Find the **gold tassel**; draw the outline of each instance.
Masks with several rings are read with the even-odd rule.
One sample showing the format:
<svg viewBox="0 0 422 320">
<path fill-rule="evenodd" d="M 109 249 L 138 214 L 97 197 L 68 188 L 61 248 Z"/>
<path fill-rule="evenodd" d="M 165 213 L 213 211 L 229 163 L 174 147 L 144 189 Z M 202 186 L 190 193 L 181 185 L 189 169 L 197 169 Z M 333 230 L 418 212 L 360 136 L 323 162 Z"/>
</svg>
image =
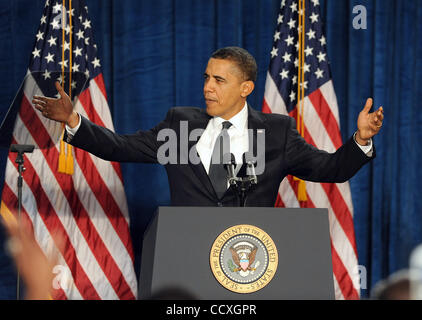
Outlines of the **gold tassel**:
<svg viewBox="0 0 422 320">
<path fill-rule="evenodd" d="M 295 177 L 292 178 L 294 179 L 292 180 L 300 182 L 298 184 L 298 201 L 301 202 L 305 202 L 309 199 L 307 199 L 306 186 L 306 182 L 303 180 L 299 178 Z"/>
<path fill-rule="evenodd" d="M 72 146 L 68 144 L 67 147 L 66 165 L 66 174 L 71 175 L 73 175 L 74 171 L 74 161 L 72 151 Z"/>
<path fill-rule="evenodd" d="M 72 150 L 72 146 L 68 144 L 64 144 L 66 143 L 63 140 L 64 130 L 60 141 L 60 151 L 58 168 L 58 172 L 70 175 L 73 175 L 74 171 L 74 160 Z M 67 145 L 67 153 L 65 152 L 66 146 Z"/>
<path fill-rule="evenodd" d="M 62 138 L 60 142 L 60 152 L 59 159 L 58 172 L 61 173 L 66 173 L 66 160 L 65 147 L 65 143 Z"/>
<path fill-rule="evenodd" d="M 1 202 L 0 209 L 0 213 L 3 218 L 4 222 L 8 225 L 13 224 L 17 224 L 17 220 L 15 216 L 13 214 L 8 208 L 2 200 Z"/>
<path fill-rule="evenodd" d="M 298 201 L 303 202 L 307 201 L 306 184 L 304 180 L 299 180 L 298 191 Z"/>
</svg>

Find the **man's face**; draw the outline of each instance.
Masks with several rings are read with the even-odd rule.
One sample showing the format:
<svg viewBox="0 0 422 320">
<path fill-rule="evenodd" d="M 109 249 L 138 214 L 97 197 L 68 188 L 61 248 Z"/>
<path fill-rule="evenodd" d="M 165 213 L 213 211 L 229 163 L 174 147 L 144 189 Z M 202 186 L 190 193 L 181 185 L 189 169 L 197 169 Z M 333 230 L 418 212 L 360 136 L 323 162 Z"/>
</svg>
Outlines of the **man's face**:
<svg viewBox="0 0 422 320">
<path fill-rule="evenodd" d="M 210 58 L 204 76 L 204 95 L 207 113 L 211 116 L 217 116 L 228 120 L 236 114 L 243 108 L 246 99 L 245 90 L 245 82 L 243 81 L 241 72 L 234 62 L 227 60 Z"/>
</svg>

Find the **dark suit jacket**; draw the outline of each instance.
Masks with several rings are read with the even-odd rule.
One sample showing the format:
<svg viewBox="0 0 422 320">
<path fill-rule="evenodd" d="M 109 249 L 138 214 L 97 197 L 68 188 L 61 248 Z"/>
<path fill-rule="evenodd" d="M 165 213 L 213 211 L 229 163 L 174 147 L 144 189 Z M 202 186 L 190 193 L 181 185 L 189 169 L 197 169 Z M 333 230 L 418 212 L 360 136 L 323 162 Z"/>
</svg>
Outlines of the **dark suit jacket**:
<svg viewBox="0 0 422 320">
<path fill-rule="evenodd" d="M 265 114 L 248 107 L 248 129 L 265 129 L 265 170 L 258 178 L 258 183 L 248 196 L 247 206 L 274 206 L 277 195 L 279 184 L 286 175 L 291 174 L 305 180 L 317 182 L 344 182 L 348 180 L 366 163 L 376 156 L 374 151 L 372 157 L 367 157 L 351 138 L 333 154 L 319 150 L 308 144 L 297 132 L 295 121 L 291 117 L 275 114 Z M 157 134 L 162 129 L 170 128 L 176 132 L 179 139 L 180 121 L 188 121 L 189 131 L 200 128 L 205 129 L 211 117 L 206 113 L 205 109 L 184 107 L 170 109 L 165 120 L 149 131 L 142 131 L 129 135 L 116 134 L 109 130 L 94 124 L 83 117 L 80 128 L 70 142 L 74 146 L 85 150 L 105 160 L 124 162 L 138 162 L 157 163 L 157 151 L 164 141 L 157 141 Z M 202 163 L 196 165 L 190 164 L 169 164 L 165 165 L 170 186 L 172 206 L 237 206 L 238 202 L 235 192 L 230 188 L 225 194 L 222 199 L 218 199 Z M 197 143 L 192 141 L 188 143 L 189 150 Z M 178 152 L 180 149 L 180 142 L 178 138 Z"/>
</svg>

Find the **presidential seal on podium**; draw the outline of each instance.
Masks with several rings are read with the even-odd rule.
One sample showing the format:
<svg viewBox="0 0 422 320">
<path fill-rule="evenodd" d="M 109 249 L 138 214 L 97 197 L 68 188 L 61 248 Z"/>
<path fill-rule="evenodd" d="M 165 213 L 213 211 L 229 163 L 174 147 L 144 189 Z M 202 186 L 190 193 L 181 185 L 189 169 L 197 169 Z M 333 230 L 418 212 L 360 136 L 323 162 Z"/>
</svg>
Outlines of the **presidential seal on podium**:
<svg viewBox="0 0 422 320">
<path fill-rule="evenodd" d="M 278 253 L 274 242 L 266 232 L 256 226 L 250 225 L 236 225 L 225 230 L 217 237 L 212 246 L 210 254 L 210 264 L 213 274 L 219 283 L 228 290 L 238 293 L 251 293 L 260 290 L 270 283 L 276 272 L 278 264 Z"/>
</svg>

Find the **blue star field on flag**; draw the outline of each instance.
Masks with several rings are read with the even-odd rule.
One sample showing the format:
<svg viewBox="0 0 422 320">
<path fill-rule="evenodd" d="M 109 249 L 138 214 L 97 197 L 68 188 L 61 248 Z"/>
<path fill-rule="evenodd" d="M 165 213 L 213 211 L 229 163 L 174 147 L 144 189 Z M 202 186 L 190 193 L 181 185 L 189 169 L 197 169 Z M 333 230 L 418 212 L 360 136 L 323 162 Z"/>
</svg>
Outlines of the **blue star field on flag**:
<svg viewBox="0 0 422 320">
<path fill-rule="evenodd" d="M 299 45 L 298 28 L 299 12 L 298 1 L 289 1 L 283 0 L 280 7 L 271 55 L 271 59 L 269 71 L 286 105 L 288 113 L 297 106 L 297 92 L 298 70 L 299 63 L 298 56 Z M 319 0 L 305 0 L 305 28 L 304 69 L 305 79 L 304 83 L 305 91 L 305 96 L 307 96 L 331 79 L 328 60 L 326 52 L 326 38 L 323 36 L 321 18 L 317 9 L 319 5 Z"/>
<path fill-rule="evenodd" d="M 55 80 L 61 81 L 62 67 L 64 65 L 65 75 L 65 82 L 63 86 L 67 94 L 69 90 L 69 73 L 72 68 L 72 97 L 74 97 L 84 90 L 89 80 L 98 76 L 101 72 L 101 63 L 97 56 L 97 47 L 93 39 L 93 34 L 91 24 L 88 15 L 88 8 L 82 0 L 72 0 L 72 9 L 70 10 L 65 8 L 64 19 L 63 18 L 63 6 L 62 1 L 54 0 L 47 0 L 44 9 L 31 58 L 29 66 L 29 72 L 31 72 L 44 95 L 48 96 L 59 97 L 54 85 Z M 70 54 L 72 50 L 72 64 L 70 67 Z M 63 40 L 63 27 L 64 29 L 65 38 Z M 70 43 L 70 36 L 72 36 L 72 43 Z M 66 5 L 69 9 L 69 0 Z M 70 27 L 70 14 L 72 19 Z M 64 61 L 62 54 L 64 48 Z"/>
</svg>

